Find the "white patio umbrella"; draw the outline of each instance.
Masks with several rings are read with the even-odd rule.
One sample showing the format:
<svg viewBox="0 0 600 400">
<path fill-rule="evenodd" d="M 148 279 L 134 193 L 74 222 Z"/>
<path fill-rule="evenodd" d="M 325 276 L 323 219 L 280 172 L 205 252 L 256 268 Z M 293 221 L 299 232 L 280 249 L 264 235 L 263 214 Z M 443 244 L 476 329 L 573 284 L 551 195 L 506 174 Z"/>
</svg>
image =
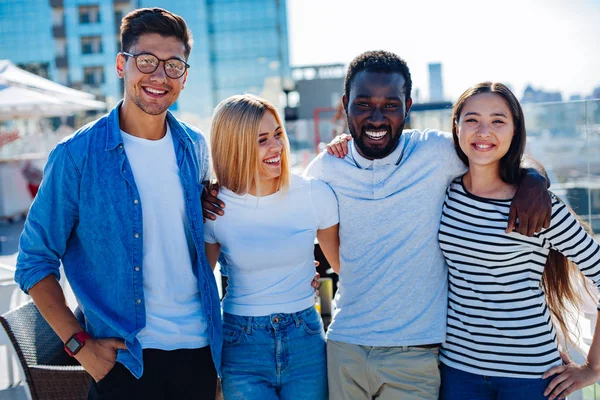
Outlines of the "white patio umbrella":
<svg viewBox="0 0 600 400">
<path fill-rule="evenodd" d="M 19 68 L 8 60 L 0 60 L 0 83 L 25 87 L 62 97 L 77 99 L 94 99 L 94 95 L 81 91 L 73 89 L 67 87 Z"/>
<path fill-rule="evenodd" d="M 4 120 L 16 118 L 27 118 L 61 116 L 73 115 L 78 112 L 90 110 L 106 110 L 106 103 L 94 100 L 94 95 L 64 86 L 21 69 L 7 60 L 0 60 L 0 120 Z"/>
<path fill-rule="evenodd" d="M 80 111 L 105 109 L 106 105 L 101 102 L 82 98 L 69 100 L 40 92 L 23 87 L 6 85 L 0 84 L 0 120 L 6 120 L 18 118 L 53 117 L 54 116 L 68 116 Z"/>
</svg>

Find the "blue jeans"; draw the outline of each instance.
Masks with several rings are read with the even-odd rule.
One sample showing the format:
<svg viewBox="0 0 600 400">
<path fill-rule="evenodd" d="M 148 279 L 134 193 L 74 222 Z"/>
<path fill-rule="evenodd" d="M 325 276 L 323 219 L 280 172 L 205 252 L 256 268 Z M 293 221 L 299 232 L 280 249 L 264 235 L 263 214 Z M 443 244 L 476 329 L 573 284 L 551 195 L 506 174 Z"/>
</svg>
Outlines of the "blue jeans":
<svg viewBox="0 0 600 400">
<path fill-rule="evenodd" d="M 442 363 L 440 367 L 441 369 L 441 381 L 440 400 L 544 400 L 549 397 L 542 395 L 553 377 L 545 379 L 539 378 L 518 378 L 506 377 L 486 376 L 474 374 L 450 367 Z"/>
<path fill-rule="evenodd" d="M 314 306 L 300 312 L 288 314 L 273 314 L 269 316 L 253 317 L 240 316 L 224 313 L 223 330 L 222 386 L 224 398 L 228 400 L 270 400 L 274 399 L 317 400 L 327 400 L 327 372 L 325 339 L 322 321 Z"/>
</svg>

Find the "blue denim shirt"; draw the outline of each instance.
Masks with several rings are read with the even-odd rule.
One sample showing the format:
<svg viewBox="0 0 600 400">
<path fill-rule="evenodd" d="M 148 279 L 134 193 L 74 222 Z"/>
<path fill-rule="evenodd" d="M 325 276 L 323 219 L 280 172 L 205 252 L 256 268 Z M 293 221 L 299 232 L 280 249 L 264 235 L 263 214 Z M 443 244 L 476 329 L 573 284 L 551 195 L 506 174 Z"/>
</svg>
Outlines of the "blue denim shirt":
<svg viewBox="0 0 600 400">
<path fill-rule="evenodd" d="M 142 347 L 136 336 L 146 323 L 142 270 L 136 267 L 142 265 L 143 251 L 141 202 L 131 169 L 124 151 L 119 125 L 119 103 L 109 114 L 85 126 L 58 144 L 50 154 L 44 173 L 44 178 L 31 208 L 20 240 L 15 279 L 25 292 L 51 273 L 58 278 L 61 260 L 67 277 L 85 315 L 86 329 L 94 338 L 123 338 L 128 350 L 118 350 L 117 359 L 138 378 L 143 374 Z M 184 195 L 185 207 L 191 233 L 198 257 L 193 261 L 194 271 L 197 276 L 202 305 L 208 325 L 212 355 L 216 370 L 220 371 L 222 340 L 222 330 L 219 295 L 213 273 L 205 257 L 201 200 L 202 181 L 208 175 L 209 161 L 208 149 L 204 137 L 193 128 L 179 121 L 168 112 L 167 121 L 171 130 Z M 156 181 L 156 190 L 161 190 L 161 183 Z"/>
</svg>

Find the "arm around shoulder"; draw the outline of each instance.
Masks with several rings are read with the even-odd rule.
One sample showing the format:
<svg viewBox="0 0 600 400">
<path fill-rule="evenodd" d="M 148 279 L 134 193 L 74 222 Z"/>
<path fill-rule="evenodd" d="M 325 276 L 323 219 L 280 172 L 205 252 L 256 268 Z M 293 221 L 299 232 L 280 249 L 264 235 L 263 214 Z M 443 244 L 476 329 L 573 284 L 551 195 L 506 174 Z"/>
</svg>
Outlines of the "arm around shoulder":
<svg viewBox="0 0 600 400">
<path fill-rule="evenodd" d="M 340 264 L 339 259 L 339 212 L 337 199 L 333 191 L 328 185 L 321 181 L 315 179 L 311 180 L 312 190 L 311 196 L 313 207 L 317 215 L 318 223 L 317 238 L 322 251 L 329 263 L 336 273 L 339 273 Z"/>
</svg>

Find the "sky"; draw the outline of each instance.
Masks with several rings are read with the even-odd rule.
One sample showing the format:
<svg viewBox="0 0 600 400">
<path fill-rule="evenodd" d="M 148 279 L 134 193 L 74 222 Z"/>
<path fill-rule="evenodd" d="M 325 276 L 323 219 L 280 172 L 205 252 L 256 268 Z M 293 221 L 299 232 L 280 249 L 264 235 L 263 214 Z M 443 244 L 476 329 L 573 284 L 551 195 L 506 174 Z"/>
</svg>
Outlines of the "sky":
<svg viewBox="0 0 600 400">
<path fill-rule="evenodd" d="M 422 98 L 428 98 L 428 62 L 441 62 L 445 97 L 452 102 L 471 85 L 488 80 L 508 83 L 520 99 L 527 84 L 537 89 L 561 92 L 565 101 L 573 94 L 589 95 L 595 87 L 600 86 L 600 0 L 506 0 L 500 1 L 476 0 L 287 0 L 291 66 L 338 63 L 348 64 L 354 57 L 366 50 L 382 49 L 394 52 L 407 61 L 413 80 L 413 88 L 419 88 Z"/>
</svg>

